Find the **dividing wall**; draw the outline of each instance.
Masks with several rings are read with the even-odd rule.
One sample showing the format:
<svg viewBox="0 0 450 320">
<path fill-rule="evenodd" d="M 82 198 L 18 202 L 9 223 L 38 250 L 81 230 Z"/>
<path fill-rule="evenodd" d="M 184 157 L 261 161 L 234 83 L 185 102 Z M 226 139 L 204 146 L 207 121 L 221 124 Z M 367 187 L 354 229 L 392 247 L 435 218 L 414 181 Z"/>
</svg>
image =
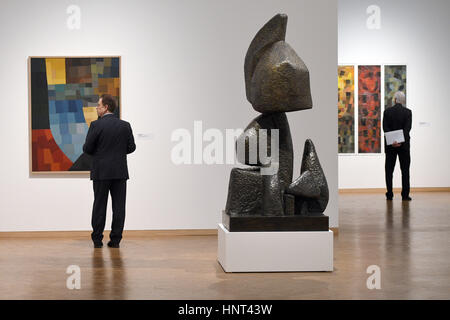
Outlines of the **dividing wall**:
<svg viewBox="0 0 450 320">
<path fill-rule="evenodd" d="M 121 79 L 122 117 L 132 124 L 138 149 L 128 157 L 130 179 L 128 183 L 126 230 L 160 229 L 213 229 L 221 219 L 221 210 L 225 208 L 230 170 L 235 165 L 217 164 L 175 165 L 171 159 L 171 152 L 176 143 L 171 140 L 172 132 L 183 127 L 190 132 L 194 143 L 194 121 L 201 121 L 202 132 L 215 127 L 225 134 L 225 129 L 244 128 L 258 114 L 246 100 L 243 68 L 246 51 L 256 32 L 277 13 L 286 13 L 288 17 L 286 40 L 304 61 L 310 71 L 313 109 L 288 114 L 295 148 L 294 176 L 298 177 L 305 139 L 311 138 L 314 142 L 329 184 L 330 202 L 325 213 L 330 216 L 330 227 L 338 227 L 337 176 L 336 66 L 337 62 L 337 2 L 327 0 L 259 1 L 215 1 L 203 0 L 181 1 L 2 1 L 0 15 L 0 38 L 2 45 L 0 84 L 2 91 L 0 135 L 3 139 L 0 172 L 0 231 L 67 230 L 89 230 L 93 197 L 92 183 L 87 176 L 29 176 L 27 57 L 32 56 L 121 56 Z M 74 29 L 73 11 L 66 12 L 72 4 L 80 8 L 80 29 Z M 111 207 L 108 211 L 107 228 L 111 225 Z"/>
</svg>

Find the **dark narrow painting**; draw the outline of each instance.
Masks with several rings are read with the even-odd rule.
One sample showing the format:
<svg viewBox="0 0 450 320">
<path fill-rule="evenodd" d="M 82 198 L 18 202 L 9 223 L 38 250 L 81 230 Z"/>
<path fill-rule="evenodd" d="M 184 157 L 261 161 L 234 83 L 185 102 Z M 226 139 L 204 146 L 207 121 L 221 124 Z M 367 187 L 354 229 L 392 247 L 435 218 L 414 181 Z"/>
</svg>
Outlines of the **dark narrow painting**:
<svg viewBox="0 0 450 320">
<path fill-rule="evenodd" d="M 389 108 L 389 107 L 393 106 L 393 98 L 396 91 L 402 91 L 405 95 L 407 94 L 406 89 L 406 65 L 386 65 L 384 68 L 385 98 L 385 108 Z"/>
</svg>

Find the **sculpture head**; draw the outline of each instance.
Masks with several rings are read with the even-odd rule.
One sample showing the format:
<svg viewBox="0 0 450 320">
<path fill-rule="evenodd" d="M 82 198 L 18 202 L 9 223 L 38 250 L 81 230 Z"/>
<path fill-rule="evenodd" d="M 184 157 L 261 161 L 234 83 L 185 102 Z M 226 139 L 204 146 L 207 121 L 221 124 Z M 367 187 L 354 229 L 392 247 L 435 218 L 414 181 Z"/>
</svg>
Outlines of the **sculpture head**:
<svg viewBox="0 0 450 320">
<path fill-rule="evenodd" d="M 262 113 L 281 112 L 287 112 L 313 108 L 310 90 L 309 72 L 305 64 L 292 48 L 284 41 L 286 32 L 287 18 L 286 14 L 277 14 L 261 28 L 252 41 L 246 54 L 244 67 L 246 91 L 247 98 L 255 110 Z"/>
</svg>

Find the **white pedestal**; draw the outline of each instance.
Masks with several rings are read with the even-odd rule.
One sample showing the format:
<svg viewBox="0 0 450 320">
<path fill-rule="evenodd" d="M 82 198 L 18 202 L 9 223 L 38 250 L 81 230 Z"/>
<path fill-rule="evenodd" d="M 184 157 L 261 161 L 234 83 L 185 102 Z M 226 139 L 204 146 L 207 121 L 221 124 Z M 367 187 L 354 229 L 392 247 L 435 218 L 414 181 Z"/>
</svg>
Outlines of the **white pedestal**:
<svg viewBox="0 0 450 320">
<path fill-rule="evenodd" d="M 292 271 L 333 271 L 333 231 L 327 231 L 269 232 L 229 232 L 222 224 L 218 224 L 218 261 L 226 272 L 269 272 Z"/>
</svg>

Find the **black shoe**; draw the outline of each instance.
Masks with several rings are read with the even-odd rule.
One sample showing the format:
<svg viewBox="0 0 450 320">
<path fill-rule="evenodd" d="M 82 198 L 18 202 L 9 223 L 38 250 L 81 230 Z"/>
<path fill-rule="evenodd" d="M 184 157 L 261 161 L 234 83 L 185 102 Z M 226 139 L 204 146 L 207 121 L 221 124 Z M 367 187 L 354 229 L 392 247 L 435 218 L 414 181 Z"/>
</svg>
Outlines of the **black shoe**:
<svg viewBox="0 0 450 320">
<path fill-rule="evenodd" d="M 94 248 L 102 248 L 103 247 L 103 243 L 94 243 Z"/>
<path fill-rule="evenodd" d="M 118 243 L 114 243 L 111 241 L 110 241 L 107 243 L 108 247 L 113 248 L 120 248 L 120 247 Z"/>
<path fill-rule="evenodd" d="M 387 195 L 386 200 L 392 201 L 393 199 L 393 197 L 388 197 Z"/>
<path fill-rule="evenodd" d="M 408 196 L 409 197 L 402 197 L 402 201 L 411 201 L 412 199 L 412 198 Z"/>
</svg>

